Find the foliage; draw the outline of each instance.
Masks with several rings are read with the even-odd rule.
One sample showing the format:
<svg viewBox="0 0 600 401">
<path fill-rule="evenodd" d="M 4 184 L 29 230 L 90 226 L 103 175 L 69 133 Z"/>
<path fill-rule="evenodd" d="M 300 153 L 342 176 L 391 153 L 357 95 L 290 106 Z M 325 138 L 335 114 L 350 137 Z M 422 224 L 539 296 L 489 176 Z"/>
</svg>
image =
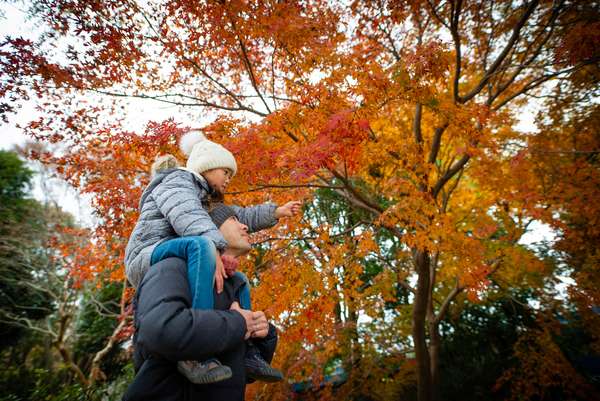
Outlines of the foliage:
<svg viewBox="0 0 600 401">
<path fill-rule="evenodd" d="M 73 383 L 70 379 L 67 371 L 54 372 L 43 369 L 29 369 L 23 366 L 10 368 L 3 371 L 0 377 L 0 386 L 3 390 L 0 401 L 23 401 L 27 400 L 54 401 L 116 401 L 121 399 L 127 386 L 133 378 L 133 370 L 131 363 L 115 373 L 114 380 L 108 383 L 89 388 L 82 387 L 81 383 Z"/>
<path fill-rule="evenodd" d="M 86 370 L 91 368 L 92 360 L 95 354 L 104 348 L 108 339 L 110 338 L 119 322 L 113 317 L 120 313 L 120 302 L 123 289 L 121 283 L 112 282 L 99 288 L 92 288 L 84 292 L 81 309 L 76 323 L 77 338 L 73 346 L 74 356 Z M 120 347 L 115 347 L 109 356 L 105 357 L 102 362 L 102 370 L 111 380 L 121 369 L 123 364 Z"/>
<path fill-rule="evenodd" d="M 532 294 L 523 293 L 510 295 L 483 305 L 468 305 L 456 316 L 451 317 L 444 325 L 443 334 L 445 338 L 441 354 L 441 364 L 446 373 L 442 379 L 442 392 L 447 400 L 505 400 L 508 392 L 504 389 L 494 390 L 495 383 L 503 372 L 514 365 L 514 361 L 506 356 L 512 354 L 512 350 L 521 333 L 536 329 L 535 312 L 527 303 L 533 300 Z"/>
<path fill-rule="evenodd" d="M 78 286 L 102 276 L 120 282 L 124 247 L 137 216 L 137 202 L 148 177 L 148 167 L 156 153 L 177 153 L 176 141 L 186 129 L 175 121 L 149 122 L 143 132 L 129 132 L 121 127 L 120 98 L 137 97 L 208 112 L 204 132 L 233 151 L 241 168 L 232 183 L 230 198 L 241 205 L 302 198 L 307 204 L 305 217 L 281 222 L 275 229 L 255 236 L 262 245 L 242 267 L 255 282 L 255 307 L 265 310 L 283 332 L 275 362 L 293 380 L 320 382 L 324 365 L 340 356 L 349 372 L 348 383 L 339 389 L 350 397 L 358 388 L 379 389 L 382 400 L 416 380 L 419 400 L 440 399 L 440 353 L 445 339 L 440 327 L 451 311 L 486 302 L 498 292 L 508 294 L 528 289 L 551 294 L 557 271 L 572 269 L 578 285 L 569 294 L 597 339 L 597 316 L 589 311 L 598 301 L 597 219 L 598 179 L 597 107 L 592 101 L 598 94 L 598 8 L 587 1 L 355 1 L 347 3 L 317 1 L 258 2 L 238 0 L 223 2 L 82 2 L 70 0 L 41 0 L 30 11 L 47 28 L 39 41 L 7 37 L 1 44 L 0 66 L 7 77 L 0 85 L 0 95 L 37 96 L 44 112 L 25 129 L 34 138 L 64 145 L 65 152 L 32 153 L 84 193 L 91 194 L 99 223 L 85 243 L 63 244 L 60 249 Z M 543 221 L 561 232 L 556 246 L 568 268 L 554 265 L 519 242 L 533 221 Z M 536 340 L 550 346 L 547 326 L 516 342 L 515 354 L 542 356 Z M 535 132 L 516 130 L 519 115 L 539 98 L 546 100 Z M 249 398 L 289 399 L 289 387 L 283 383 L 266 387 L 250 386 Z M 522 377 L 516 383 L 526 394 L 531 377 L 516 368 L 505 374 Z M 551 348 L 549 363 L 568 366 L 558 349 Z M 398 374 L 406 354 L 415 352 L 415 364 Z M 3 103 L 0 112 L 14 111 L 14 103 Z M 333 398 L 328 388 L 318 397 Z"/>
<path fill-rule="evenodd" d="M 41 251 L 48 234 L 45 229 L 45 220 L 42 204 L 28 197 L 28 191 L 32 176 L 32 172 L 14 152 L 0 151 L 0 332 L 1 336 L 0 349 L 17 342 L 24 333 L 23 329 L 14 324 L 16 319 L 35 320 L 43 318 L 52 312 L 53 306 L 49 297 L 38 285 L 41 281 L 35 274 L 48 262 Z"/>
<path fill-rule="evenodd" d="M 22 222 L 26 216 L 26 209 L 31 209 L 31 200 L 27 199 L 28 191 L 30 185 L 33 172 L 25 166 L 24 162 L 20 160 L 16 153 L 5 151 L 0 151 L 0 196 L 1 204 L 0 214 L 3 222 Z"/>
</svg>

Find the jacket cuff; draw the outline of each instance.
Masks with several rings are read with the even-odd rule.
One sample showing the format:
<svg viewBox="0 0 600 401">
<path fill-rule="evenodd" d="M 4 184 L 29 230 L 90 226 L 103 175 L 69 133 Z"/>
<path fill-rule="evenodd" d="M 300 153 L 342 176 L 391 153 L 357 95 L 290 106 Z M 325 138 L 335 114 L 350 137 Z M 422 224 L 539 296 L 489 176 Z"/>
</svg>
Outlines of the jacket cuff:
<svg viewBox="0 0 600 401">
<path fill-rule="evenodd" d="M 269 224 L 271 227 L 275 225 L 278 221 L 279 219 L 275 217 L 275 212 L 278 206 L 277 205 L 273 203 L 270 203 L 268 204 L 269 208 L 269 215 L 271 216 L 271 220 L 269 223 Z"/>
<path fill-rule="evenodd" d="M 240 312 L 234 310 L 230 310 L 228 311 L 232 312 L 232 316 L 234 316 L 234 319 L 237 319 L 235 327 L 240 327 L 244 330 L 240 333 L 243 340 L 247 331 L 247 327 L 245 318 L 244 318 Z"/>
</svg>

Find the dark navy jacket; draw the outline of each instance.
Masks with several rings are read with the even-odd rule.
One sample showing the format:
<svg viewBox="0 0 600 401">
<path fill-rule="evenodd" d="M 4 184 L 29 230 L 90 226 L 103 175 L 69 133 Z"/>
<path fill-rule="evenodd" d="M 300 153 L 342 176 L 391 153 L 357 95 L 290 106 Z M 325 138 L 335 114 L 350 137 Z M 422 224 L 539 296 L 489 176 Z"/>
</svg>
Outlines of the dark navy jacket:
<svg viewBox="0 0 600 401">
<path fill-rule="evenodd" d="M 246 380 L 244 369 L 244 358 L 246 347 L 244 337 L 246 326 L 244 318 L 237 312 L 228 310 L 232 302 L 238 299 L 239 289 L 246 284 L 235 276 L 225 281 L 223 293 L 215 295 L 215 310 L 192 310 L 185 261 L 175 258 L 168 258 L 154 265 L 149 269 L 136 293 L 136 301 L 134 347 L 134 361 L 136 376 L 123 397 L 123 401 L 181 401 L 244 400 Z M 231 379 L 206 385 L 194 385 L 177 371 L 176 363 L 180 360 L 204 360 L 214 356 L 232 369 L 233 375 Z M 270 362 L 273 356 L 277 340 L 275 329 L 271 324 L 269 335 L 264 339 L 255 342 L 264 358 Z"/>
</svg>

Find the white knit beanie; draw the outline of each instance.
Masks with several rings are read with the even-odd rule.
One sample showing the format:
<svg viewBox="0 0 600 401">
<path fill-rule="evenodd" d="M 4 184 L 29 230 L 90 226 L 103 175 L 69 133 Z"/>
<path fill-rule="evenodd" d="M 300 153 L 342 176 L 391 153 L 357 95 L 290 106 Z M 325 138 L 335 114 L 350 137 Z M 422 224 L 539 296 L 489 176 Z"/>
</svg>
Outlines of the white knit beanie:
<svg viewBox="0 0 600 401">
<path fill-rule="evenodd" d="M 214 142 L 208 140 L 200 130 L 191 130 L 180 138 L 180 147 L 182 151 L 188 158 L 186 168 L 199 174 L 206 171 L 217 168 L 226 168 L 232 171 L 232 176 L 236 174 L 237 170 L 237 165 L 233 154 L 222 146 Z"/>
</svg>

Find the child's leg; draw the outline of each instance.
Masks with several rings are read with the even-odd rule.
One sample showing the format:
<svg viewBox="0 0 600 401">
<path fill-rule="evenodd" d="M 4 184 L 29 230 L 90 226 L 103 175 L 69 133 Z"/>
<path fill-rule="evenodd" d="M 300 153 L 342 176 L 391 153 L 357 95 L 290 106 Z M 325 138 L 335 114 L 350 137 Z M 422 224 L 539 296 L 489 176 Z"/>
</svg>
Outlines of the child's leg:
<svg viewBox="0 0 600 401">
<path fill-rule="evenodd" d="M 177 257 L 187 260 L 187 272 L 193 309 L 213 309 L 214 305 L 213 294 L 214 276 L 216 264 L 216 249 L 213 242 L 198 236 L 176 238 L 165 242 L 156 247 L 151 257 L 151 265 L 169 257 Z M 207 361 L 178 361 L 177 367 L 180 373 L 193 383 L 198 384 L 213 383 L 229 379 L 232 375 L 231 369 L 213 358 Z"/>
<path fill-rule="evenodd" d="M 158 245 L 152 253 L 151 264 L 157 263 L 159 261 L 169 257 L 178 257 L 186 260 L 187 264 L 188 276 L 192 301 L 192 307 L 195 309 L 214 309 L 213 289 L 215 266 L 216 249 L 212 241 L 199 236 L 191 236 L 189 237 L 181 237 L 170 240 Z"/>
<path fill-rule="evenodd" d="M 267 361 L 265 361 L 256 345 L 250 339 L 246 341 L 245 369 L 247 377 L 251 383 L 257 380 L 268 382 L 275 382 L 283 380 L 283 374 L 277 369 L 271 367 Z M 240 306 L 244 309 L 251 310 L 250 285 L 249 281 L 246 275 L 236 270 L 235 275 L 242 279 L 246 284 L 241 289 L 239 294 Z"/>
<path fill-rule="evenodd" d="M 233 274 L 242 279 L 247 285 L 243 286 L 240 292 L 240 304 L 241 308 L 247 310 L 251 310 L 250 286 L 250 283 L 246 275 L 241 272 L 237 271 Z"/>
</svg>

